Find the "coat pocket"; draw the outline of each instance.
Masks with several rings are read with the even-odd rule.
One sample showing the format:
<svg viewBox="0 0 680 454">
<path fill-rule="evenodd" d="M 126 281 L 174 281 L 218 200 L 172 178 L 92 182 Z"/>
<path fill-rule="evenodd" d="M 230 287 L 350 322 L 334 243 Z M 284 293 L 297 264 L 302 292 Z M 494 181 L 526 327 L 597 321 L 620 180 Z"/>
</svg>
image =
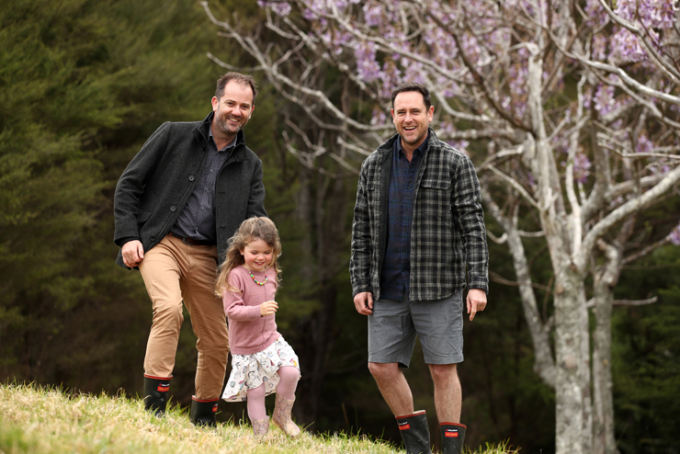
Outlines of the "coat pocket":
<svg viewBox="0 0 680 454">
<path fill-rule="evenodd" d="M 452 185 L 450 181 L 443 179 L 422 179 L 417 196 L 417 205 L 416 214 L 414 220 L 421 223 L 420 225 L 427 225 L 431 228 L 440 229 L 444 229 L 446 225 L 450 226 L 452 221 L 452 206 L 451 193 Z"/>
<path fill-rule="evenodd" d="M 451 181 L 442 179 L 423 179 L 421 183 L 421 188 L 431 190 L 435 190 L 448 191 L 451 186 Z"/>
</svg>

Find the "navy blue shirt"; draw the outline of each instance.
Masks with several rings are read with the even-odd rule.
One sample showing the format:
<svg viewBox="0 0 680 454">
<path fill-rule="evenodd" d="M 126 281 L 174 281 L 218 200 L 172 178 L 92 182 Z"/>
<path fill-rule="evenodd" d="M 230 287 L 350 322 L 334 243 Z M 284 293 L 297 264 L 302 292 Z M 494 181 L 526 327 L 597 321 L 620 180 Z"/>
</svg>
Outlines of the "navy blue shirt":
<svg viewBox="0 0 680 454">
<path fill-rule="evenodd" d="M 411 161 L 407 160 L 401 145 L 401 138 L 395 140 L 393 149 L 392 168 L 388 192 L 388 208 L 386 249 L 382 268 L 380 288 L 382 298 L 398 301 L 404 300 L 409 294 L 410 266 L 410 250 L 411 228 L 415 195 L 416 178 L 428 143 L 429 136 L 414 152 Z"/>
<path fill-rule="evenodd" d="M 216 242 L 216 235 L 214 201 L 215 197 L 215 184 L 217 176 L 229 153 L 235 145 L 236 139 L 219 151 L 213 139 L 212 131 L 210 129 L 207 154 L 203 162 L 199 178 L 194 189 L 171 231 L 180 236 L 202 241 Z"/>
</svg>

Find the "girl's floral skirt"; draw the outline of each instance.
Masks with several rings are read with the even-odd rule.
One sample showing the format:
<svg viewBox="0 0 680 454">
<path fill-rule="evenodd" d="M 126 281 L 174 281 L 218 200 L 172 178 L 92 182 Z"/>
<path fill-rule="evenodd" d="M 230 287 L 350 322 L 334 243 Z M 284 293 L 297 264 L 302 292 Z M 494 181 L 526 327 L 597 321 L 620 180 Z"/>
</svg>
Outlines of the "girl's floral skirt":
<svg viewBox="0 0 680 454">
<path fill-rule="evenodd" d="M 232 402 L 245 401 L 247 391 L 258 387 L 263 384 L 265 385 L 265 395 L 274 393 L 280 377 L 277 372 L 280 367 L 290 366 L 295 367 L 299 370 L 299 360 L 291 346 L 280 335 L 277 340 L 261 352 L 245 355 L 232 354 L 232 369 L 222 396 L 225 401 Z"/>
</svg>

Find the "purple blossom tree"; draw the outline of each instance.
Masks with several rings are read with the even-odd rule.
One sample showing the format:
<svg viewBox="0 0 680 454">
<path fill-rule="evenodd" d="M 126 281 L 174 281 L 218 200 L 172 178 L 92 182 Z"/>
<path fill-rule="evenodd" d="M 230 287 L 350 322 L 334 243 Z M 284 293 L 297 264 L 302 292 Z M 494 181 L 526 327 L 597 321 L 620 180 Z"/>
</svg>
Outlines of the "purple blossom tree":
<svg viewBox="0 0 680 454">
<path fill-rule="evenodd" d="M 273 88 L 302 115 L 289 121 L 283 138 L 289 150 L 311 169 L 328 173 L 323 164 L 329 156 L 336 169 L 356 173 L 362 159 L 394 129 L 389 122 L 389 93 L 399 82 L 416 81 L 428 85 L 435 96 L 437 133 L 447 141 L 465 146 L 478 167 L 486 208 L 502 231 L 491 238 L 506 244 L 511 255 L 525 315 L 534 347 L 536 373 L 556 391 L 556 453 L 615 453 L 611 385 L 611 315 L 614 287 L 623 266 L 664 243 L 680 244 L 679 219 L 672 219 L 663 235 L 651 237 L 641 224 L 651 206 L 672 198 L 677 201 L 680 172 L 680 14 L 677 2 L 666 0 L 505 0 L 468 0 L 464 2 L 349 0 L 260 0 L 263 20 L 259 27 L 242 28 L 234 18 L 218 19 L 205 3 L 209 18 L 251 55 Z M 537 282 L 529 267 L 525 245 L 527 237 L 542 238 L 550 254 L 553 282 Z M 554 311 L 545 319 L 537 308 L 536 283 L 550 287 Z M 593 314 L 597 329 L 590 333 L 589 314 Z"/>
</svg>

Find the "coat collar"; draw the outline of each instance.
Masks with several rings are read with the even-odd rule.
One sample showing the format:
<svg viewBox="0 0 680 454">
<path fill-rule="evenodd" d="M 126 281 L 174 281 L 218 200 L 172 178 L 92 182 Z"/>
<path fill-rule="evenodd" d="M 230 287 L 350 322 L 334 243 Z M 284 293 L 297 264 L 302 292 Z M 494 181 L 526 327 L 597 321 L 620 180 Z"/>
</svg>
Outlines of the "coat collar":
<svg viewBox="0 0 680 454">
<path fill-rule="evenodd" d="M 194 130 L 195 135 L 201 138 L 203 145 L 207 145 L 209 139 L 210 133 L 210 129 L 214 115 L 212 110 L 204 119 Z M 245 145 L 245 135 L 242 129 L 238 131 L 236 138 L 236 142 L 234 145 L 234 152 L 240 151 Z"/>
<path fill-rule="evenodd" d="M 400 139 L 399 134 L 395 134 L 391 137 L 378 148 L 377 151 L 380 157 L 380 160 L 384 160 L 389 158 L 394 148 L 394 142 Z M 426 156 L 434 143 L 439 141 L 439 140 L 434 131 L 430 128 L 428 128 L 429 137 L 428 139 L 427 146 L 424 151 Z"/>
</svg>

